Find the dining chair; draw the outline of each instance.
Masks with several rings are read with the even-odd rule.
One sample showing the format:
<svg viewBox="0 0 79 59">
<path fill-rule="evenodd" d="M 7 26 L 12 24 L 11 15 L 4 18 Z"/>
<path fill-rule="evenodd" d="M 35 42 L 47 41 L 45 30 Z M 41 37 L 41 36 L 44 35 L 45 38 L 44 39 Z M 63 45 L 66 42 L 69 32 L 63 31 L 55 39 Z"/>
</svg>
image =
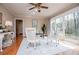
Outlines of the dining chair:
<svg viewBox="0 0 79 59">
<path fill-rule="evenodd" d="M 36 38 L 36 28 L 26 28 L 25 30 L 27 39 L 28 45 L 28 47 L 34 46 L 32 47 L 36 48 L 36 45 L 38 40 Z"/>
</svg>

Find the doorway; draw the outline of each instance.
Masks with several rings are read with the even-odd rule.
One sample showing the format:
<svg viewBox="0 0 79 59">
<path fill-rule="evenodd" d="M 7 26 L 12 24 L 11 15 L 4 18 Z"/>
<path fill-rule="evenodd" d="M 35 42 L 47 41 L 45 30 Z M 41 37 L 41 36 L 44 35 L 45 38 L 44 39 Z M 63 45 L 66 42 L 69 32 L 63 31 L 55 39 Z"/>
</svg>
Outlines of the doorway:
<svg viewBox="0 0 79 59">
<path fill-rule="evenodd" d="M 23 36 L 23 20 L 16 20 L 16 37 Z"/>
</svg>

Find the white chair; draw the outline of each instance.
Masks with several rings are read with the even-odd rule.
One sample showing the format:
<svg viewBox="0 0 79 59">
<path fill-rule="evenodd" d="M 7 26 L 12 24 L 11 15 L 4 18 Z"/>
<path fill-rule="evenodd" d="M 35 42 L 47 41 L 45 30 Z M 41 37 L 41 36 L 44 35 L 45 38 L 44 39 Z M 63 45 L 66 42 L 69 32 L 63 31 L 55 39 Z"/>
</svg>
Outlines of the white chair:
<svg viewBox="0 0 79 59">
<path fill-rule="evenodd" d="M 3 48 L 6 47 L 11 46 L 14 41 L 13 33 L 8 33 L 4 35 L 3 41 L 2 46 L 3 44 Z"/>
<path fill-rule="evenodd" d="M 33 45 L 33 47 L 36 47 L 36 43 L 38 40 L 36 38 L 36 28 L 26 28 L 25 30 L 27 39 L 28 45 L 29 48 L 29 44 Z"/>
<path fill-rule="evenodd" d="M 2 43 L 4 36 L 4 34 L 0 33 L 0 52 L 4 51 L 2 49 Z"/>
</svg>

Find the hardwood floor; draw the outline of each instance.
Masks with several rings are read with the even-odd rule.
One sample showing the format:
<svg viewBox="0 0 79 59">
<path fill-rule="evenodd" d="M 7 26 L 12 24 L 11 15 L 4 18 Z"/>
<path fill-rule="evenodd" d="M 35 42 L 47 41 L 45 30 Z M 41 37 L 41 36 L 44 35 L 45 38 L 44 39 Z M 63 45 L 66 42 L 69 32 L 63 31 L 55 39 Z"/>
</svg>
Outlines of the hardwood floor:
<svg viewBox="0 0 79 59">
<path fill-rule="evenodd" d="M 22 36 L 18 36 L 20 37 L 16 37 L 16 42 L 12 44 L 12 45 L 8 47 L 3 49 L 3 52 L 0 52 L 0 55 L 16 55 L 16 54 L 21 43 L 23 38 Z"/>
</svg>

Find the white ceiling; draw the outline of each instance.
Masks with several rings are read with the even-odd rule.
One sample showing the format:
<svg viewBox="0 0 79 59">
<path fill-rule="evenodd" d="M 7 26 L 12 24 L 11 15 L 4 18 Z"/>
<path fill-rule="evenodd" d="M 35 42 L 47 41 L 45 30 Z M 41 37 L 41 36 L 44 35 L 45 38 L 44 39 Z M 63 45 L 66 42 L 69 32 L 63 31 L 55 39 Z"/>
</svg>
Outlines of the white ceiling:
<svg viewBox="0 0 79 59">
<path fill-rule="evenodd" d="M 76 3 L 43 3 L 42 5 L 48 6 L 48 9 L 41 9 L 41 12 L 39 14 L 38 12 L 35 14 L 33 14 L 34 10 L 29 11 L 28 9 L 32 7 L 33 6 L 27 3 L 3 3 L 0 5 L 3 5 L 10 13 L 16 17 L 20 17 L 33 16 L 39 17 L 40 16 L 47 17 L 54 16 L 58 14 L 66 11 L 74 7 L 78 6 L 78 4 Z"/>
</svg>

